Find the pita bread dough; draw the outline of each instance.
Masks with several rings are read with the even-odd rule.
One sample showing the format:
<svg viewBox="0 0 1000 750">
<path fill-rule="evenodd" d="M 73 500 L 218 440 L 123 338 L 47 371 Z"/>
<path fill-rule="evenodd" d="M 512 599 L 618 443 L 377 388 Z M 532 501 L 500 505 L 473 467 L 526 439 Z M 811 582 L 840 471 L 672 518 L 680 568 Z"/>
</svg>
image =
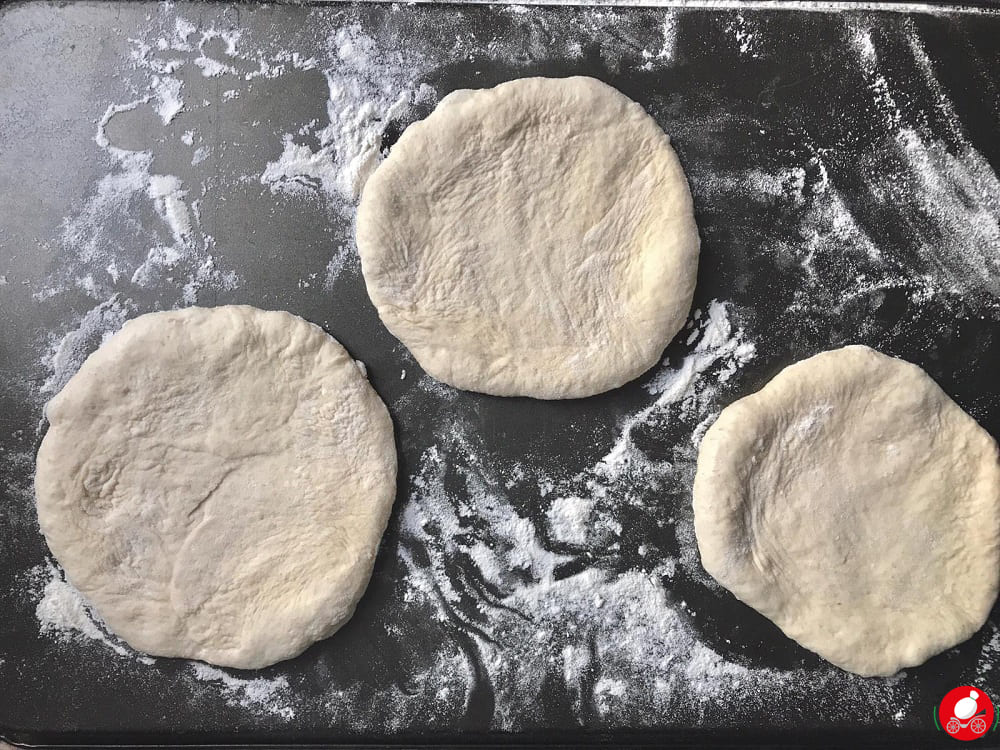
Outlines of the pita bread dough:
<svg viewBox="0 0 1000 750">
<path fill-rule="evenodd" d="M 233 306 L 154 313 L 130 321 L 87 360 L 46 409 L 50 426 L 39 450 L 35 485 L 40 527 L 71 582 L 90 600 L 110 628 L 136 649 L 155 655 L 194 658 L 230 667 L 257 668 L 297 655 L 315 641 L 329 636 L 349 619 L 368 582 L 395 493 L 396 460 L 392 424 L 386 409 L 349 354 L 321 329 L 291 314 Z"/>
<path fill-rule="evenodd" d="M 668 138 L 641 106 L 594 78 L 576 77 L 563 79 L 525 78 L 485 90 L 460 90 L 447 95 L 428 118 L 409 127 L 364 188 L 357 219 L 357 241 L 368 291 L 386 327 L 401 340 L 429 374 L 456 387 L 498 395 L 553 399 L 588 396 L 622 385 L 654 365 L 687 316 L 695 284 L 699 241 L 686 179 Z"/>
<path fill-rule="evenodd" d="M 736 596 L 775 622 L 787 635 L 843 669 L 863 675 L 891 675 L 964 641 L 982 626 L 996 598 L 1000 571 L 1000 469 L 995 441 L 918 367 L 858 345 L 816 355 L 781 371 L 764 389 L 727 407 L 701 443 L 694 489 L 695 530 L 705 569 Z"/>
</svg>

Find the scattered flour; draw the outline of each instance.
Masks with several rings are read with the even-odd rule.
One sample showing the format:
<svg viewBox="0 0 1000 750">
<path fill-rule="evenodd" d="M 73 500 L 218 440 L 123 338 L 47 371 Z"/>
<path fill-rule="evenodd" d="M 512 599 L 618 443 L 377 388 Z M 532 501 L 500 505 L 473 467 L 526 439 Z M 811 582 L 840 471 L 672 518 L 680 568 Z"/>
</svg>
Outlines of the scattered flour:
<svg viewBox="0 0 1000 750">
<path fill-rule="evenodd" d="M 226 695 L 232 699 L 235 704 L 257 713 L 276 716 L 289 721 L 295 718 L 295 711 L 291 703 L 292 699 L 288 679 L 282 676 L 270 679 L 262 678 L 245 679 L 234 677 L 223 670 L 203 663 L 193 662 L 190 666 L 191 673 L 196 680 L 218 685 Z"/>
<path fill-rule="evenodd" d="M 731 32 L 735 38 L 738 50 L 741 55 L 753 58 L 760 57 L 760 43 L 757 35 L 753 30 L 752 23 L 741 13 L 737 13 L 730 27 Z"/>
<path fill-rule="evenodd" d="M 598 470 L 609 475 L 618 472 L 636 456 L 630 430 L 638 424 L 663 413 L 668 407 L 679 403 L 681 414 L 688 415 L 701 406 L 700 392 L 693 387 L 697 379 L 708 370 L 719 365 L 715 378 L 716 383 L 724 383 L 757 354 L 755 344 L 745 341 L 743 328 L 733 329 L 726 304 L 713 299 L 704 317 L 699 310 L 692 313 L 697 327 L 688 339 L 688 345 L 697 340 L 694 350 L 675 367 L 664 365 L 644 387 L 650 393 L 658 396 L 655 402 L 627 419 L 620 437 L 611 450 L 598 466 Z"/>
<path fill-rule="evenodd" d="M 950 290 L 958 293 L 985 292 L 995 300 L 1000 300 L 1000 181 L 989 162 L 967 143 L 959 154 L 951 154 L 942 142 L 927 140 L 912 128 L 902 128 L 897 136 L 906 165 L 902 173 L 880 186 L 879 195 L 888 201 L 904 201 L 913 226 L 923 227 L 917 239 L 922 254 L 935 276 L 947 278 Z"/>
<path fill-rule="evenodd" d="M 628 690 L 625 682 L 621 680 L 601 677 L 594 685 L 593 692 L 595 699 L 595 704 L 599 713 L 603 715 L 610 713 L 613 703 L 616 699 L 620 701 L 626 699 Z"/>
<path fill-rule="evenodd" d="M 308 124 L 304 133 L 282 135 L 283 150 L 278 159 L 267 164 L 259 180 L 273 191 L 302 196 L 317 189 L 329 197 L 353 200 L 358 197 L 365 182 L 378 163 L 382 136 L 389 124 L 406 113 L 413 104 L 432 101 L 436 93 L 426 84 L 417 85 L 416 81 L 426 63 L 424 59 L 401 50 L 389 52 L 378 48 L 375 41 L 356 25 L 337 30 L 330 38 L 328 47 L 333 63 L 324 71 L 329 89 L 328 113 L 329 124 L 314 133 L 320 145 L 317 150 L 296 142 L 295 137 L 312 133 Z"/>
<path fill-rule="evenodd" d="M 643 65 L 643 69 L 652 69 L 654 61 L 660 63 L 669 63 L 673 61 L 675 55 L 677 40 L 677 16 L 672 10 L 668 10 L 664 18 L 662 29 L 663 36 L 662 45 L 658 51 L 654 52 L 644 49 L 641 54 L 648 61 Z"/>
<path fill-rule="evenodd" d="M 89 612 L 89 607 L 79 592 L 62 578 L 50 567 L 53 576 L 45 585 L 41 599 L 36 608 L 36 614 L 42 634 L 55 633 L 61 635 L 71 634 L 75 632 L 93 640 L 104 640 L 104 635 L 94 623 Z M 125 649 L 116 649 L 117 653 L 126 654 Z"/>
<path fill-rule="evenodd" d="M 592 704 L 601 716 L 624 715 L 636 709 L 679 712 L 696 709 L 699 695 L 720 695 L 752 672 L 723 662 L 717 654 L 711 661 L 690 624 L 672 605 L 659 578 L 672 576 L 676 562 L 662 559 L 652 571 L 588 569 L 566 576 L 558 573 L 574 556 L 547 549 L 544 535 L 510 506 L 509 489 L 480 456 L 473 429 L 457 422 L 441 430 L 443 443 L 426 451 L 412 483 L 413 492 L 402 512 L 403 542 L 399 553 L 408 567 L 410 585 L 446 612 L 463 601 L 470 576 L 492 595 L 482 603 L 487 609 L 475 623 L 478 659 L 488 666 L 496 704 L 495 722 L 503 729 L 516 729 L 533 718 L 548 675 L 556 671 L 564 681 L 567 700 L 578 710 Z M 662 384 L 656 401 L 626 422 L 612 452 L 592 468 L 548 491 L 548 476 L 535 476 L 537 498 L 553 494 L 546 516 L 548 535 L 556 544 L 593 551 L 615 549 L 625 534 L 619 512 L 625 504 L 646 504 L 651 487 L 675 474 L 676 466 L 650 461 L 631 440 L 631 432 L 639 423 L 647 423 L 719 379 L 720 372 L 731 374 L 753 356 L 753 347 L 730 322 L 726 303 L 713 302 L 700 324 L 698 345 Z M 460 576 L 452 571 L 464 555 L 475 564 Z M 414 545 L 430 559 L 430 566 L 415 565 Z M 630 526 L 629 533 L 650 533 L 653 525 Z M 585 676 L 596 671 L 604 676 L 595 682 Z M 722 367 L 710 377 L 704 375 L 715 365 Z"/>
<path fill-rule="evenodd" d="M 66 641 L 82 639 L 97 642 L 119 656 L 135 660 L 145 665 L 155 665 L 155 659 L 135 652 L 111 635 L 79 591 L 66 581 L 60 571 L 50 562 L 31 570 L 29 577 L 37 582 L 43 582 L 35 612 L 41 634 Z M 295 712 L 291 705 L 289 684 L 286 677 L 244 679 L 235 677 L 220 669 L 193 661 L 190 665 L 191 673 L 196 680 L 217 684 L 237 705 L 256 712 L 275 715 L 287 720 L 295 719 Z"/>
<path fill-rule="evenodd" d="M 650 394 L 659 394 L 657 407 L 678 401 L 684 394 L 689 392 L 694 378 L 716 363 L 722 361 L 724 365 L 718 375 L 719 382 L 725 382 L 744 364 L 754 357 L 756 349 L 753 343 L 745 342 L 743 329 L 733 330 L 725 304 L 713 299 L 703 317 L 695 311 L 699 320 L 696 329 L 692 331 L 687 340 L 688 345 L 698 340 L 693 356 L 686 357 L 679 368 L 664 367 L 644 386 Z"/>
<path fill-rule="evenodd" d="M 526 9 L 536 5 L 565 5 L 655 7 L 665 7 L 688 9 L 724 10 L 788 10 L 825 13 L 847 11 L 871 11 L 907 14 L 918 13 L 947 15 L 952 14 L 967 14 L 996 15 L 998 11 L 988 6 L 981 6 L 924 2 L 851 2 L 847 0 L 592 0 L 528 0 L 517 7 Z M 492 3 L 494 0 L 462 0 L 469 4 Z M 418 2 L 429 2 L 432 0 L 414 0 Z M 527 10 L 518 10 L 521 14 Z"/>
<path fill-rule="evenodd" d="M 166 270 L 172 269 L 183 259 L 183 254 L 177 248 L 158 246 L 150 249 L 144 262 L 135 269 L 131 278 L 132 283 L 142 287 L 151 287 L 159 280 L 159 276 Z"/>
<path fill-rule="evenodd" d="M 192 220 L 190 211 L 184 199 L 187 194 L 180 179 L 174 176 L 151 175 L 149 179 L 148 195 L 153 200 L 156 212 L 169 228 L 176 246 L 185 246 L 190 242 L 192 233 Z"/>
<path fill-rule="evenodd" d="M 121 301 L 117 295 L 101 303 L 86 313 L 70 331 L 60 336 L 52 336 L 47 352 L 43 356 L 43 362 L 50 373 L 40 389 L 40 396 L 49 397 L 59 392 L 81 365 L 86 357 L 123 325 L 131 312 L 129 303 Z"/>
<path fill-rule="evenodd" d="M 182 288 L 181 299 L 184 306 L 191 306 L 198 303 L 200 292 L 206 288 L 229 291 L 237 288 L 239 284 L 239 278 L 235 271 L 230 270 L 222 271 L 217 268 L 213 256 L 208 255 L 197 265 L 187 279 Z"/>
<path fill-rule="evenodd" d="M 986 626 L 990 634 L 985 643 L 977 666 L 976 675 L 977 680 L 984 680 L 996 669 L 1000 655 L 1000 629 L 996 624 L 990 623 Z"/>
<path fill-rule="evenodd" d="M 304 195 L 312 193 L 317 188 L 328 194 L 338 194 L 341 183 L 340 171 L 335 164 L 332 149 L 321 149 L 315 152 L 305 145 L 296 144 L 292 134 L 285 134 L 282 138 L 283 150 L 278 159 L 267 164 L 260 178 L 262 183 L 268 185 L 273 193 L 281 192 L 291 195 Z"/>
<path fill-rule="evenodd" d="M 331 290 L 337 280 L 345 270 L 358 267 L 360 263 L 356 248 L 353 242 L 341 244 L 337 249 L 326 267 L 323 288 L 327 291 Z"/>
<path fill-rule="evenodd" d="M 236 73 L 235 69 L 224 63 L 204 55 L 199 56 L 192 61 L 201 71 L 203 77 L 214 78 L 226 74 Z"/>
<path fill-rule="evenodd" d="M 933 65 L 910 21 L 906 40 L 924 84 L 935 97 L 935 112 L 943 117 L 953 142 L 951 147 L 924 131 L 925 115 L 906 112 L 899 102 L 899 87 L 881 67 L 879 51 L 867 26 L 855 21 L 849 38 L 857 51 L 872 97 L 881 111 L 891 157 L 876 153 L 865 166 L 873 200 L 896 206 L 904 214 L 902 224 L 909 243 L 924 260 L 925 287 L 931 294 L 942 290 L 967 297 L 972 305 L 1000 307 L 1000 180 L 989 162 L 967 141 L 952 104 L 934 75 Z"/>
<path fill-rule="evenodd" d="M 32 570 L 28 577 L 45 581 L 35 612 L 41 634 L 64 640 L 85 639 L 98 642 L 118 655 L 136 660 L 147 666 L 155 663 L 152 658 L 136 653 L 119 643 L 117 639 L 107 633 L 107 629 L 79 591 L 69 583 L 52 563 L 46 563 Z"/>
<path fill-rule="evenodd" d="M 201 146 L 196 148 L 192 156 L 191 165 L 196 166 L 203 162 L 211 156 L 212 151 L 211 147 L 205 146 Z"/>
<path fill-rule="evenodd" d="M 674 575 L 675 561 L 661 560 L 650 570 L 620 567 L 613 553 L 599 566 L 563 574 L 575 557 L 547 549 L 535 526 L 512 510 L 510 497 L 494 478 L 494 469 L 480 457 L 473 428 L 455 423 L 446 431 L 448 442 L 425 452 L 402 515 L 403 539 L 399 554 L 408 570 L 407 602 L 431 605 L 441 623 L 459 621 L 476 644 L 469 660 L 485 669 L 494 707 L 494 727 L 513 731 L 544 720 L 544 712 L 562 703 L 586 720 L 591 706 L 601 718 L 631 726 L 638 716 L 668 716 L 680 723 L 697 719 L 706 700 L 727 710 L 726 724 L 739 725 L 739 711 L 775 700 L 794 707 L 801 690 L 823 684 L 868 701 L 866 721 L 878 721 L 878 709 L 892 704 L 893 690 L 890 684 L 853 677 L 831 667 L 811 673 L 745 667 L 727 661 L 701 641 L 690 614 L 670 598 L 667 581 Z M 633 476 L 602 484 L 603 494 L 592 503 L 620 503 L 637 479 Z M 577 512 L 581 498 L 558 498 L 549 517 L 563 522 L 570 503 Z M 635 533 L 656 534 L 654 523 L 633 527 Z M 477 596 L 478 610 L 460 606 L 467 596 Z M 593 542 L 592 550 L 606 549 L 606 543 Z M 658 479 L 669 477 L 673 469 L 665 468 Z M 430 564 L 416 563 L 426 556 Z"/>
<path fill-rule="evenodd" d="M 185 108 L 181 92 L 184 83 L 176 78 L 161 76 L 153 76 L 150 86 L 158 102 L 156 109 L 164 125 L 168 124 Z"/>
<path fill-rule="evenodd" d="M 740 393 L 739 374 L 758 355 L 759 338 L 747 334 L 753 311 L 717 299 L 695 312 L 672 357 L 642 382 L 649 399 L 621 419 L 603 457 L 569 477 L 526 460 L 514 468 L 488 455 L 474 424 L 460 414 L 459 393 L 423 375 L 412 388 L 442 407 L 411 480 L 411 495 L 400 499 L 400 606 L 442 628 L 426 666 L 413 675 L 414 685 L 361 695 L 357 686 L 332 686 L 322 699 L 330 717 L 365 716 L 359 704 L 379 709 L 368 718 L 400 732 L 425 721 L 432 708 L 454 726 L 476 691 L 489 693 L 494 727 L 513 730 L 542 723 L 554 702 L 586 724 L 627 725 L 698 722 L 713 707 L 734 727 L 744 711 L 789 706 L 783 721 L 805 720 L 814 691 L 828 687 L 856 707 L 858 724 L 906 718 L 904 679 L 863 680 L 832 669 L 769 669 L 728 660 L 706 636 L 698 615 L 675 596 L 681 577 L 711 587 L 697 560 L 688 494 L 699 440 L 727 398 Z M 466 34 L 439 60 L 410 45 L 391 44 L 349 21 L 332 28 L 315 56 L 266 48 L 242 32 L 200 27 L 163 6 L 168 25 L 130 43 L 136 84 L 130 102 L 109 105 L 94 135 L 111 168 L 61 230 L 72 286 L 97 304 L 43 343 L 48 376 L 40 392 L 44 398 L 58 391 L 90 351 L 138 310 L 126 286 L 152 290 L 171 277 L 176 293 L 165 304 L 196 304 L 201 290 L 230 291 L 241 282 L 233 271 L 216 266 L 215 240 L 203 228 L 199 206 L 209 189 L 186 173 L 153 172 L 154 144 L 142 152 L 120 148 L 107 133 L 113 119 L 147 106 L 192 152 L 191 166 L 224 157 L 193 130 L 175 130 L 199 106 L 232 106 L 238 84 L 320 69 L 328 85 L 327 117 L 273 132 L 274 148 L 247 177 L 261 189 L 296 200 L 318 198 L 345 217 L 378 159 L 388 127 L 436 100 L 439 93 L 420 79 L 444 63 L 465 59 L 477 49 Z M 928 135 L 908 111 L 898 83 L 881 68 L 877 34 L 854 22 L 847 25 L 849 40 L 899 165 L 888 174 L 873 162 L 868 180 L 877 199 L 908 204 L 925 269 L 894 269 L 848 204 L 836 177 L 836 154 L 811 146 L 779 167 L 690 173 L 701 204 L 745 203 L 782 212 L 792 236 L 765 235 L 758 250 L 789 259 L 803 279 L 786 313 L 813 320 L 835 315 L 854 298 L 904 286 L 923 299 L 945 290 L 997 297 L 1000 184 L 988 162 L 968 142 L 915 31 L 908 45 L 955 143 L 947 146 Z M 733 10 L 719 19 L 744 60 L 767 57 L 764 33 L 748 9 L 773 3 L 688 0 L 664 11 L 662 27 L 651 25 L 638 66 L 675 65 L 684 6 Z M 189 665 L 191 680 L 255 715 L 293 720 L 310 701 L 284 677 L 243 679 L 204 664 Z M 116 655 L 138 657 L 108 636 L 78 593 L 48 565 L 35 613 L 43 636 L 100 640 Z M 606 35 L 607 12 L 588 7 L 570 39 L 541 36 L 522 50 L 497 37 L 489 53 L 502 60 L 576 59 Z M 322 286 L 329 292 L 345 270 L 357 268 L 357 253 L 350 242 L 335 247 Z M 200 103 L 176 74 L 187 66 L 218 82 L 218 98 Z M 1000 636 L 994 628 L 981 653 L 979 678 L 994 670 L 1000 653 Z M 526 5 L 505 10 L 516 23 L 536 24 L 541 12 Z M 795 2 L 799 10 L 843 10 L 841 3 Z M 925 5 L 869 5 L 887 10 L 950 11 Z M 132 249 L 118 246 L 122 225 L 141 240 Z M 602 50 L 610 68 L 624 53 Z M 387 622 L 386 633 L 397 635 L 402 623 Z"/>
<path fill-rule="evenodd" d="M 571 496 L 554 499 L 547 513 L 550 533 L 552 537 L 560 542 L 575 545 L 583 545 L 587 540 L 590 516 L 593 506 L 593 502 L 585 498 Z"/>
</svg>

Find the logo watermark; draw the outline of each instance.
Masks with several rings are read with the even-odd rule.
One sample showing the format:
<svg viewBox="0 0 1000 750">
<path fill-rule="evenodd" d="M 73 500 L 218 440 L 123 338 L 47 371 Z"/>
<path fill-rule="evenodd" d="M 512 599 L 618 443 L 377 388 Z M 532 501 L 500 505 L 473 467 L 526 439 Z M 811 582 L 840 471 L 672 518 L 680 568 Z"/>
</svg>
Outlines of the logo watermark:
<svg viewBox="0 0 1000 750">
<path fill-rule="evenodd" d="M 946 694 L 934 712 L 935 725 L 955 739 L 966 741 L 979 739 L 996 728 L 996 712 L 992 701 L 981 689 L 967 685 L 954 688 Z"/>
</svg>

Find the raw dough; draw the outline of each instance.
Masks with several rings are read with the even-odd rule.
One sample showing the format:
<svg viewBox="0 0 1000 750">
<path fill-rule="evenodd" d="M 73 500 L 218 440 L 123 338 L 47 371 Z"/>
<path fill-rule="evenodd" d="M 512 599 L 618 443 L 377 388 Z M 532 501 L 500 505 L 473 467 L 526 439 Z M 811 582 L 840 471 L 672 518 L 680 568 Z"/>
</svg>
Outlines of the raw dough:
<svg viewBox="0 0 1000 750">
<path fill-rule="evenodd" d="M 705 569 L 736 596 L 775 622 L 787 635 L 843 669 L 863 675 L 892 675 L 964 640 L 982 626 L 996 598 L 1000 571 L 1000 470 L 996 442 L 918 367 L 860 345 L 823 353 L 784 369 L 762 390 L 727 407 L 702 441 L 694 488 L 695 530 Z"/>
<path fill-rule="evenodd" d="M 72 583 L 91 601 L 108 626 L 136 649 L 155 655 L 194 658 L 230 667 L 257 668 L 295 656 L 312 643 L 333 633 L 350 617 L 367 584 L 395 494 L 396 460 L 392 425 L 387 410 L 346 351 L 319 328 L 291 314 L 230 306 L 154 313 L 132 320 L 90 357 L 45 410 L 50 426 L 39 450 L 35 484 L 40 525 L 50 547 Z"/>
<path fill-rule="evenodd" d="M 668 138 L 641 106 L 594 78 L 576 77 L 563 79 L 527 78 L 484 90 L 459 90 L 445 97 L 428 118 L 409 127 L 365 186 L 357 220 L 357 239 L 366 285 L 384 323 L 410 350 L 427 373 L 456 387 L 498 395 L 567 398 L 596 394 L 628 382 L 655 364 L 686 318 L 695 285 L 699 241 L 686 179 Z"/>
</svg>

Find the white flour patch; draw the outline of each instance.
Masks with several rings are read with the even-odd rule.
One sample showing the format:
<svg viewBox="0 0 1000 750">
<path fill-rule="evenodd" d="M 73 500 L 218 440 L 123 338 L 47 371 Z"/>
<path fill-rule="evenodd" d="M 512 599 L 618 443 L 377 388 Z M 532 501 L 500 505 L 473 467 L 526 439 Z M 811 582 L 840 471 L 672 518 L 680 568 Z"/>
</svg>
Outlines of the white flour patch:
<svg viewBox="0 0 1000 750">
<path fill-rule="evenodd" d="M 40 633 L 65 641 L 83 639 L 97 642 L 120 656 L 136 660 L 147 665 L 155 663 L 152 658 L 137 653 L 118 643 L 114 637 L 107 634 L 107 630 L 81 593 L 66 580 L 54 565 L 48 563 L 35 567 L 29 576 L 33 579 L 44 582 L 35 611 Z"/>
<path fill-rule="evenodd" d="M 41 599 L 36 608 L 36 614 L 42 634 L 53 633 L 63 636 L 75 633 L 94 640 L 104 640 L 103 634 L 90 617 L 89 606 L 79 592 L 62 578 L 52 567 L 48 566 L 51 577 L 45 585 Z M 124 648 L 117 652 L 125 655 Z"/>
<path fill-rule="evenodd" d="M 355 268 L 359 266 L 360 262 L 356 247 L 353 242 L 340 245 L 330 260 L 326 267 L 323 288 L 327 291 L 331 290 L 336 281 L 346 269 Z"/>
<path fill-rule="evenodd" d="M 937 277 L 949 278 L 951 290 L 957 292 L 985 292 L 995 300 L 1000 299 L 1000 181 L 989 162 L 976 150 L 967 145 L 959 154 L 951 154 L 942 142 L 929 142 L 913 129 L 900 129 L 898 139 L 905 157 L 906 169 L 899 178 L 886 181 L 878 193 L 887 200 L 904 200 L 914 225 L 923 227 L 919 237 L 921 253 Z"/>
<path fill-rule="evenodd" d="M 131 278 L 132 283 L 142 287 L 150 287 L 159 282 L 163 276 L 177 265 L 183 259 L 183 254 L 178 250 L 172 247 L 159 246 L 150 249 L 144 262 L 135 269 Z"/>
<path fill-rule="evenodd" d="M 290 687 L 287 678 L 281 676 L 269 679 L 261 678 L 246 679 L 234 677 L 222 670 L 206 664 L 194 662 L 190 666 L 191 673 L 196 680 L 218 686 L 233 703 L 255 713 L 276 716 L 289 721 L 295 718 Z"/>
<path fill-rule="evenodd" d="M 196 166 L 209 158 L 212 153 L 211 147 L 205 146 L 201 146 L 196 148 L 192 156 L 191 165 Z"/>
<path fill-rule="evenodd" d="M 734 329 L 725 303 L 713 299 L 704 316 L 697 310 L 692 314 L 697 324 L 687 343 L 697 342 L 692 352 L 676 366 L 666 365 L 644 386 L 648 392 L 658 396 L 655 402 L 626 420 L 621 436 L 609 453 L 597 467 L 600 473 L 616 473 L 634 459 L 635 453 L 631 435 L 632 427 L 663 412 L 674 404 L 680 404 L 681 414 L 689 415 L 701 406 L 698 392 L 693 386 L 702 374 L 718 365 L 715 379 L 719 384 L 728 381 L 738 369 L 755 357 L 756 349 L 754 344 L 745 340 L 743 328 Z"/>
<path fill-rule="evenodd" d="M 215 290 L 231 291 L 239 287 L 239 277 L 235 272 L 230 270 L 222 271 L 217 268 L 213 256 L 208 255 L 198 264 L 183 285 L 181 298 L 185 306 L 189 306 L 197 304 L 201 290 L 208 288 Z"/>
<path fill-rule="evenodd" d="M 156 110 L 164 125 L 168 124 L 185 108 L 181 92 L 183 85 L 182 81 L 176 78 L 160 76 L 153 76 L 150 86 L 158 102 Z"/>
<path fill-rule="evenodd" d="M 322 148 L 315 152 L 305 145 L 295 144 L 293 134 L 285 134 L 282 138 L 283 150 L 278 159 L 267 164 L 260 178 L 262 183 L 269 186 L 272 193 L 280 192 L 295 196 L 308 195 L 319 189 L 326 193 L 335 195 L 339 192 L 340 178 L 340 171 L 334 161 L 332 150 L 326 150 Z"/>
<path fill-rule="evenodd" d="M 287 50 L 280 50 L 269 56 L 257 56 L 258 69 L 245 75 L 245 80 L 250 81 L 257 78 L 274 79 L 294 70 L 309 70 L 316 69 L 319 64 L 315 57 L 304 58 L 300 53 Z"/>
<path fill-rule="evenodd" d="M 756 58 L 760 56 L 760 42 L 758 36 L 753 29 L 752 23 L 741 13 L 738 13 L 730 26 L 730 30 L 736 40 L 739 53 L 744 56 L 752 58 Z"/>
<path fill-rule="evenodd" d="M 202 55 L 193 60 L 193 63 L 200 69 L 203 76 L 210 78 L 218 77 L 222 75 L 236 73 L 235 69 L 228 65 L 215 59 Z"/>
<path fill-rule="evenodd" d="M 538 5 L 547 5 L 611 7 L 619 6 L 640 7 L 665 7 L 687 9 L 726 10 L 772 10 L 817 12 L 821 13 L 871 11 L 911 14 L 915 13 L 941 15 L 957 14 L 994 15 L 999 12 L 991 7 L 983 6 L 905 2 L 850 2 L 846 0 L 593 0 L 529 0 L 520 4 L 529 8 Z M 462 0 L 469 4 L 491 4 L 494 0 Z M 433 0 L 413 0 L 417 3 L 431 2 Z"/>
<path fill-rule="evenodd" d="M 935 97 L 934 108 L 943 118 L 958 148 L 952 148 L 924 131 L 922 118 L 912 118 L 901 109 L 896 90 L 880 67 L 880 54 L 868 29 L 854 23 L 850 38 L 856 49 L 872 95 L 882 114 L 885 130 L 892 143 L 891 158 L 876 154 L 866 166 L 873 200 L 897 206 L 904 214 L 904 226 L 909 242 L 926 262 L 925 267 L 907 276 L 925 276 L 924 286 L 931 294 L 943 291 L 966 296 L 970 303 L 998 308 L 1000 300 L 1000 180 L 989 162 L 966 140 L 950 100 L 935 77 L 932 64 L 910 23 L 907 42 L 924 84 Z"/>
<path fill-rule="evenodd" d="M 47 397 L 59 392 L 80 367 L 87 356 L 122 326 L 131 312 L 130 303 L 115 296 L 96 306 L 81 318 L 73 329 L 60 336 L 52 336 L 47 353 L 43 355 L 42 361 L 50 373 L 40 389 L 41 395 Z"/>
<path fill-rule="evenodd" d="M 988 623 L 987 627 L 990 634 L 982 649 L 976 670 L 976 680 L 984 680 L 994 672 L 1000 659 L 1000 629 L 994 623 Z"/>
<path fill-rule="evenodd" d="M 96 143 L 119 161 L 130 158 L 135 158 L 135 153 L 113 146 L 106 132 L 106 128 L 110 121 L 115 115 L 131 111 L 144 104 L 149 103 L 149 96 L 122 104 L 110 104 L 98 122 L 97 132 L 94 137 Z"/>
<path fill-rule="evenodd" d="M 192 235 L 192 219 L 190 211 L 184 199 L 187 195 L 187 191 L 183 189 L 183 183 L 177 177 L 170 175 L 151 175 L 149 179 L 148 194 L 153 199 L 156 212 L 169 228 L 174 241 L 177 246 L 183 246 L 189 243 Z"/>
<path fill-rule="evenodd" d="M 546 514 L 551 537 L 563 543 L 578 545 L 583 545 L 587 541 L 590 517 L 594 502 L 585 498 L 570 496 L 557 498 L 553 501 Z"/>
<path fill-rule="evenodd" d="M 319 190 L 329 198 L 352 201 L 358 197 L 365 182 L 378 163 L 382 135 L 389 124 L 404 115 L 413 103 L 432 101 L 436 94 L 425 84 L 417 85 L 416 81 L 426 61 L 403 50 L 389 51 L 378 48 L 375 41 L 357 26 L 348 26 L 333 33 L 327 43 L 333 64 L 324 71 L 329 89 L 328 124 L 314 133 L 320 145 L 316 150 L 296 142 L 296 134 L 285 134 L 282 138 L 283 150 L 278 159 L 269 163 L 259 179 L 273 191 L 298 196 Z"/>
<path fill-rule="evenodd" d="M 648 61 L 643 65 L 643 69 L 651 69 L 655 63 L 669 63 L 674 60 L 677 42 L 677 17 L 672 11 L 668 11 L 664 17 L 662 28 L 663 39 L 660 49 L 656 51 L 643 50 L 641 54 Z"/>
</svg>

